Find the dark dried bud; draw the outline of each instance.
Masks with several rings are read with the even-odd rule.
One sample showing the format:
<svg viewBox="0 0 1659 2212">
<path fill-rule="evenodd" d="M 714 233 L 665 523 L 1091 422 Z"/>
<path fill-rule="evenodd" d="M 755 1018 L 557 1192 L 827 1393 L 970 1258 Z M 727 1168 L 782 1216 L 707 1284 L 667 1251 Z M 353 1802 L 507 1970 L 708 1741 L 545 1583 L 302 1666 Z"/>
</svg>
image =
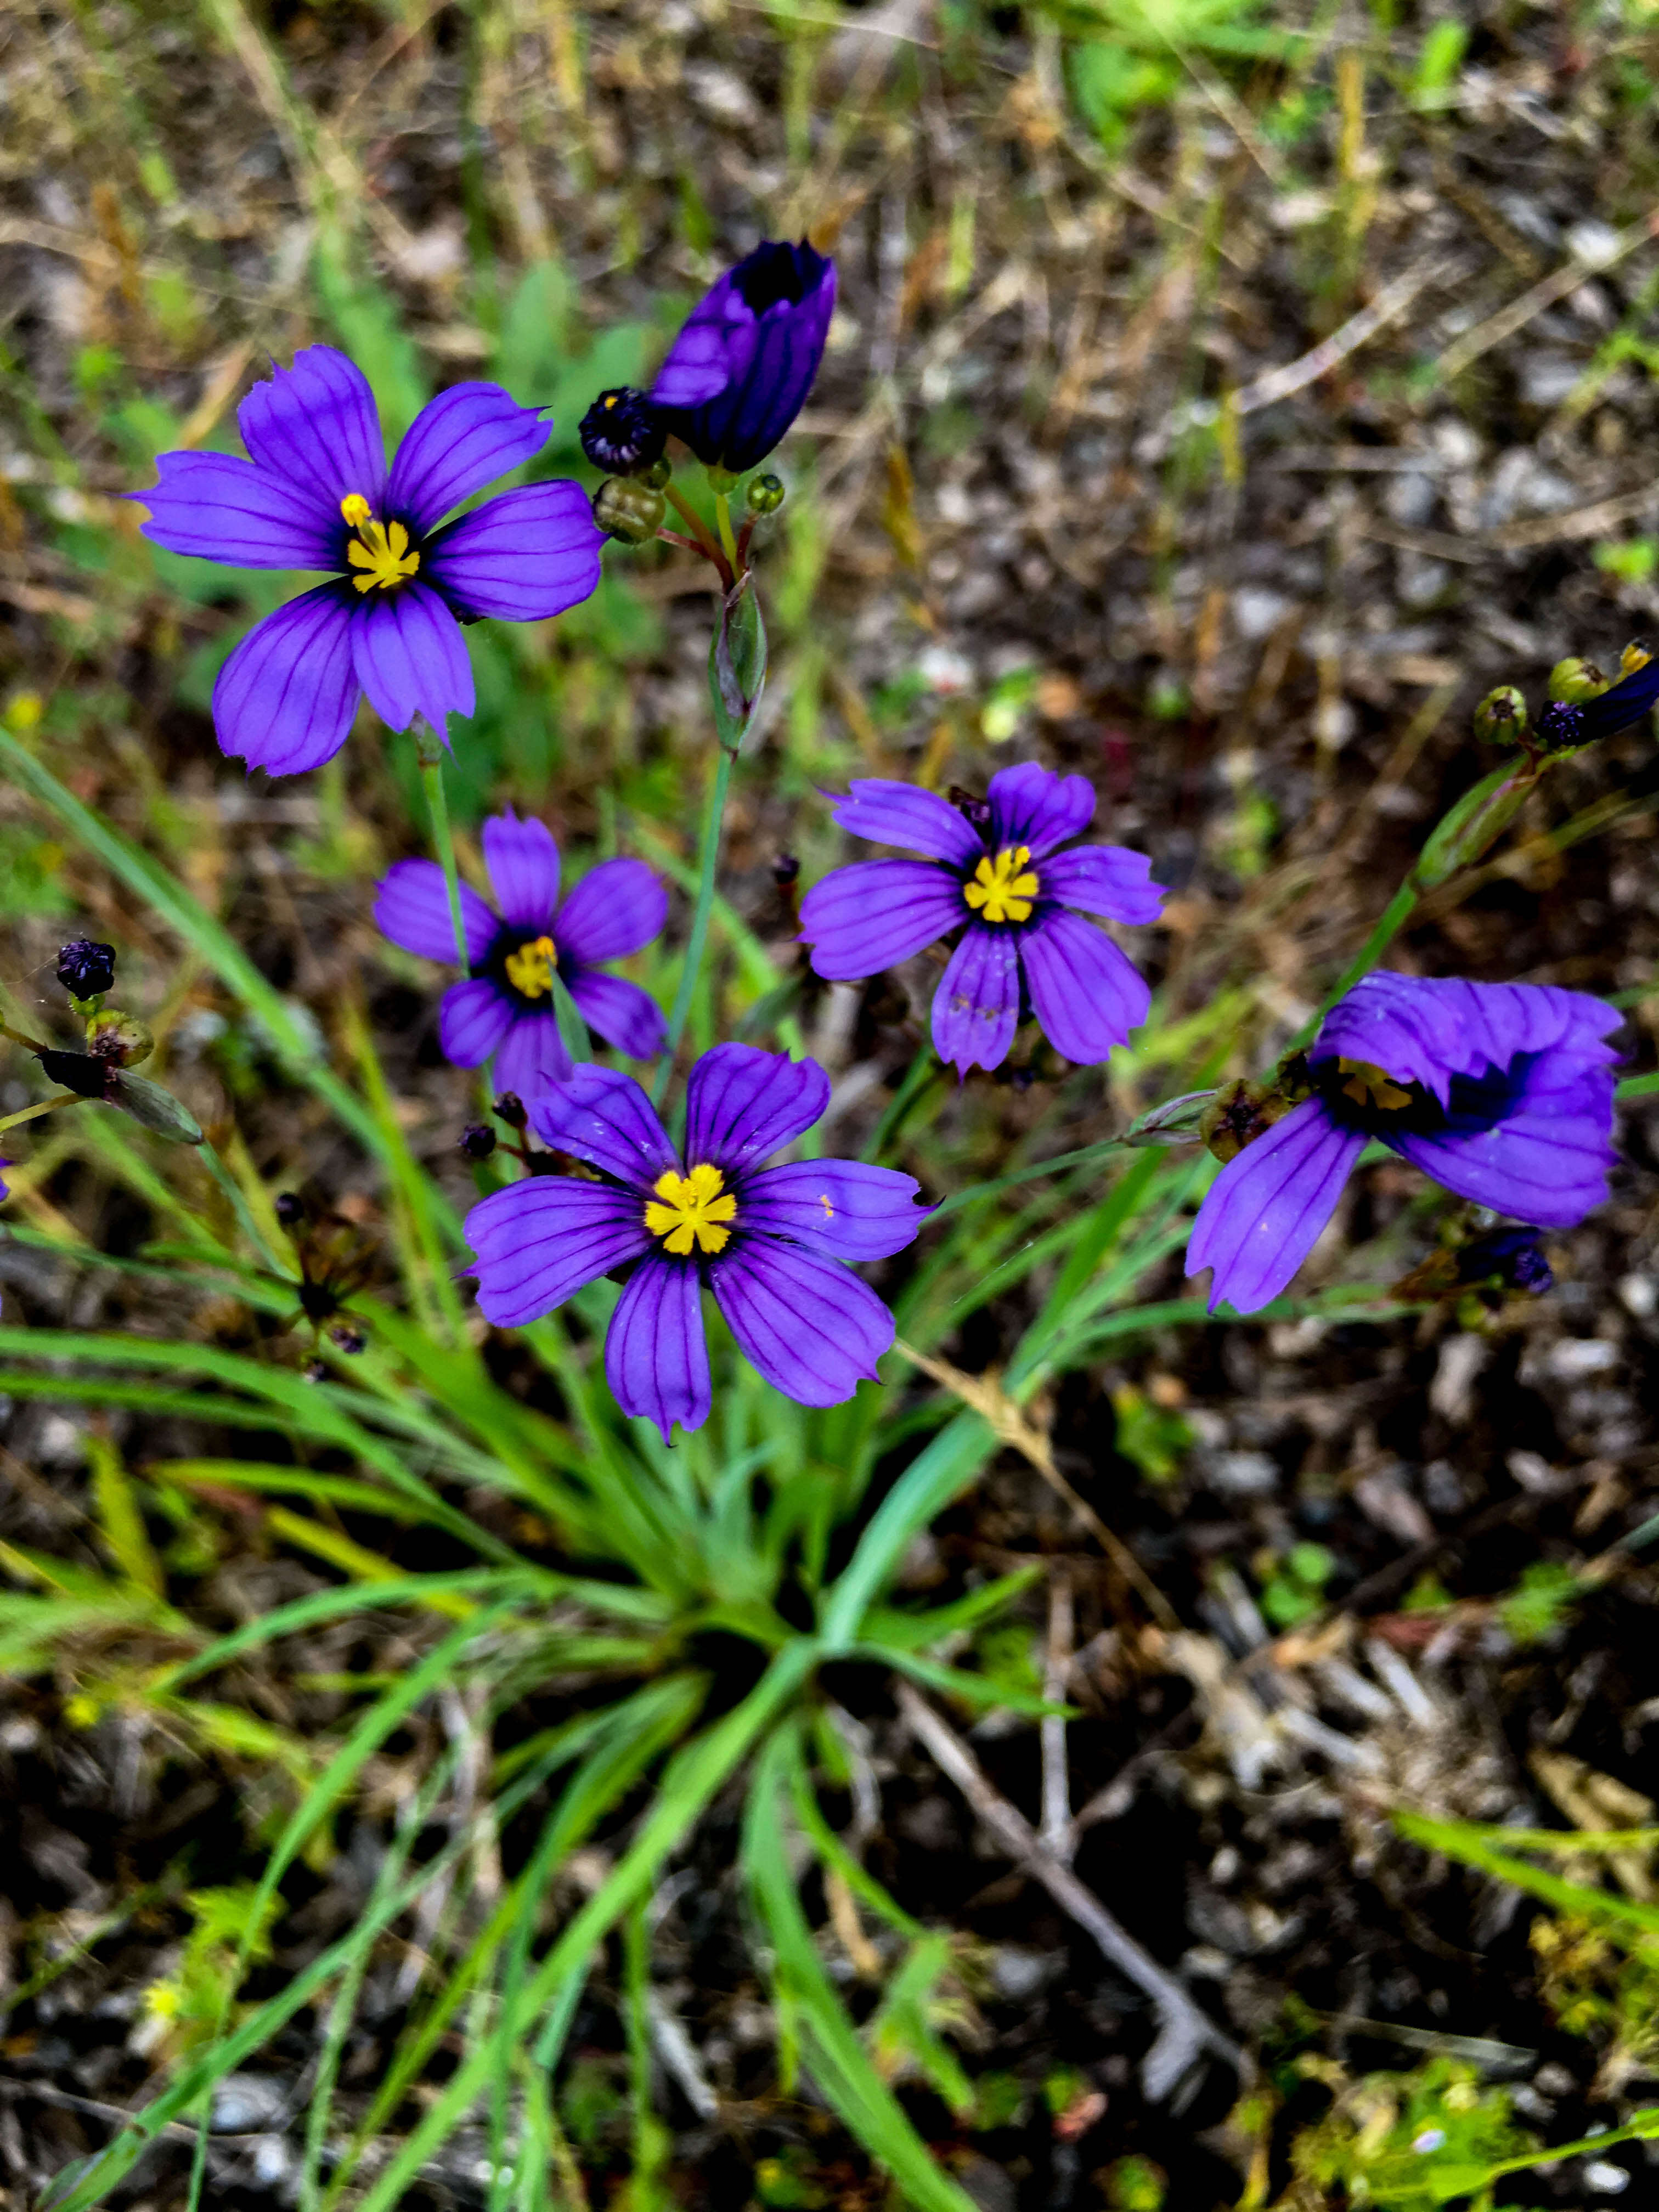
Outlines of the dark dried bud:
<svg viewBox="0 0 1659 2212">
<path fill-rule="evenodd" d="M 497 1139 L 495 1132 L 484 1123 L 471 1123 L 465 1127 L 459 1139 L 459 1146 L 465 1157 L 475 1161 L 481 1161 L 489 1157 L 496 1147 Z"/>
<path fill-rule="evenodd" d="M 745 504 L 751 514 L 758 517 L 768 516 L 776 512 L 783 504 L 786 495 L 786 487 L 779 477 L 769 472 L 756 477 L 750 481 L 745 489 Z"/>
<path fill-rule="evenodd" d="M 1545 753 L 1571 750 L 1587 741 L 1589 733 L 1583 705 L 1553 700 L 1540 711 L 1534 738 L 1535 745 Z"/>
<path fill-rule="evenodd" d="M 495 1116 L 514 1130 L 522 1130 L 527 1124 L 527 1110 L 518 1095 L 509 1091 L 501 1095 L 495 1100 L 492 1109 Z"/>
<path fill-rule="evenodd" d="M 1553 1269 L 1540 1246 L 1541 1231 L 1534 1226 L 1497 1229 L 1474 1238 L 1457 1252 L 1457 1276 L 1462 1284 L 1479 1284 L 1495 1279 L 1503 1288 L 1541 1296 L 1553 1285 Z"/>
<path fill-rule="evenodd" d="M 1199 1119 L 1199 1134 L 1210 1151 L 1224 1163 L 1230 1162 L 1250 1143 L 1264 1134 L 1289 1110 L 1289 1103 L 1275 1087 L 1241 1079 L 1219 1088 Z"/>
<path fill-rule="evenodd" d="M 630 478 L 611 477 L 594 495 L 592 512 L 597 524 L 606 535 L 630 545 L 644 544 L 656 537 L 665 518 L 666 504 L 662 492 Z"/>
<path fill-rule="evenodd" d="M 329 1340 L 343 1354 L 354 1357 L 362 1354 L 367 1347 L 367 1336 L 361 1328 L 347 1322 L 339 1322 L 328 1330 Z"/>
<path fill-rule="evenodd" d="M 319 1358 L 313 1358 L 301 1370 L 301 1378 L 307 1382 L 314 1384 L 326 1380 L 330 1371 L 325 1362 Z"/>
<path fill-rule="evenodd" d="M 1486 742 L 1518 744 L 1524 737 L 1528 725 L 1528 711 L 1523 696 L 1515 686 L 1504 685 L 1489 691 L 1476 708 L 1473 720 L 1476 736 Z"/>
<path fill-rule="evenodd" d="M 291 1230 L 303 1221 L 306 1212 L 304 1202 L 296 1193 L 290 1192 L 278 1193 L 274 1200 L 273 1208 L 276 1220 L 286 1230 Z"/>
<path fill-rule="evenodd" d="M 631 477 L 651 467 L 662 457 L 667 430 L 658 411 L 645 392 L 631 387 L 617 387 L 600 393 L 584 416 L 578 431 L 584 453 L 592 464 L 613 477 Z"/>
<path fill-rule="evenodd" d="M 46 1048 L 35 1054 L 45 1075 L 84 1099 L 106 1100 L 116 1072 L 109 1062 L 89 1054 Z"/>
<path fill-rule="evenodd" d="M 103 1009 L 92 1016 L 86 1025 L 88 1053 L 112 1066 L 125 1068 L 142 1064 L 154 1051 L 154 1037 L 147 1025 L 135 1017 L 115 1009 Z"/>
<path fill-rule="evenodd" d="M 798 856 L 786 852 L 778 854 L 772 863 L 772 873 L 775 883 L 781 888 L 796 882 L 799 875 L 801 864 Z"/>
<path fill-rule="evenodd" d="M 100 996 L 112 988 L 116 961 L 115 947 L 107 944 L 83 939 L 72 941 L 61 948 L 57 960 L 56 978 L 72 999 L 82 1000 Z"/>
</svg>

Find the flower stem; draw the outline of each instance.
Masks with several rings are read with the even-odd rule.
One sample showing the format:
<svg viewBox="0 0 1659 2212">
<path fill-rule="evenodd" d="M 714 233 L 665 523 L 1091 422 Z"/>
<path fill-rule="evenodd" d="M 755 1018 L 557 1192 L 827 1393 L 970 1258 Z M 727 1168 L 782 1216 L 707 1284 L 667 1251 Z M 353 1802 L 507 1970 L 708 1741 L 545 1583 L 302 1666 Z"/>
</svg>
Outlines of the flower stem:
<svg viewBox="0 0 1659 2212">
<path fill-rule="evenodd" d="M 730 566 L 699 513 L 672 483 L 665 488 L 665 496 L 688 525 L 700 550 L 720 569 L 724 583 L 728 590 L 734 580 Z"/>
<path fill-rule="evenodd" d="M 716 515 L 722 546 L 735 577 L 738 566 L 738 555 L 732 522 L 729 498 L 724 492 L 717 492 L 715 495 Z"/>
<path fill-rule="evenodd" d="M 443 779 L 443 750 L 435 734 L 424 721 L 417 718 L 415 726 L 417 757 L 431 821 L 433 842 L 444 878 L 458 961 L 464 975 L 471 972 L 471 963 L 460 896 L 460 887 Z"/>
<path fill-rule="evenodd" d="M 718 751 L 715 770 L 701 834 L 698 881 L 684 969 L 669 1020 L 668 1039 L 653 1088 L 653 1104 L 659 1107 L 670 1078 L 678 1047 L 686 1024 L 702 966 L 714 893 L 714 881 L 726 799 L 734 758 L 722 747 Z"/>
<path fill-rule="evenodd" d="M 37 1117 L 60 1106 L 80 1103 L 80 1093 L 64 1090 L 0 1120 L 0 1131 L 5 1130 Z"/>
</svg>

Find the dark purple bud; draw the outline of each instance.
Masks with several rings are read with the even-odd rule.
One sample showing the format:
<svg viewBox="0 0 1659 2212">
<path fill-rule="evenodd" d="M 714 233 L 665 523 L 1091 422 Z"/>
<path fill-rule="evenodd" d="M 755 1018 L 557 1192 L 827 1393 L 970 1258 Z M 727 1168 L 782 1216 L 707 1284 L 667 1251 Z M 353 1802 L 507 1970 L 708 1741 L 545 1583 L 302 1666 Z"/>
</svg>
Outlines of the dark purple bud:
<svg viewBox="0 0 1659 2212">
<path fill-rule="evenodd" d="M 346 1355 L 354 1357 L 362 1354 L 367 1347 L 367 1336 L 361 1328 L 343 1322 L 331 1328 L 328 1333 L 330 1340 L 338 1351 Z"/>
<path fill-rule="evenodd" d="M 313 1358 L 301 1370 L 302 1379 L 310 1383 L 319 1383 L 326 1380 L 330 1371 L 325 1362 L 319 1358 Z"/>
<path fill-rule="evenodd" d="M 497 1141 L 495 1133 L 484 1123 L 471 1123 L 464 1127 L 459 1140 L 459 1148 L 466 1158 L 477 1161 L 481 1161 L 489 1157 L 495 1148 Z"/>
<path fill-rule="evenodd" d="M 1457 1252 L 1458 1279 L 1464 1284 L 1478 1284 L 1495 1279 L 1506 1289 L 1541 1296 L 1553 1286 L 1553 1276 L 1550 1263 L 1541 1249 L 1541 1231 L 1534 1227 L 1517 1227 L 1495 1230 L 1472 1240 Z"/>
<path fill-rule="evenodd" d="M 291 1230 L 304 1219 L 306 1210 L 303 1200 L 294 1192 L 283 1192 L 276 1195 L 273 1203 L 273 1210 L 279 1224 L 286 1230 Z"/>
<path fill-rule="evenodd" d="M 752 469 L 775 448 L 796 418 L 812 387 L 823 355 L 836 298 L 835 264 L 804 240 L 796 244 L 766 240 L 716 283 L 692 311 L 670 350 L 649 396 L 667 423 L 703 463 L 736 476 Z"/>
<path fill-rule="evenodd" d="M 105 943 L 82 939 L 64 945 L 58 956 L 57 979 L 72 999 L 85 1000 L 106 993 L 112 988 L 116 961 L 115 947 Z"/>
<path fill-rule="evenodd" d="M 646 393 L 630 387 L 618 387 L 602 392 L 582 417 L 579 434 L 584 453 L 592 465 L 611 475 L 630 476 L 651 467 L 662 456 L 667 428 L 656 408 Z"/>
<path fill-rule="evenodd" d="M 1589 726 L 1589 708 L 1603 705 L 1611 693 L 1587 704 L 1553 701 L 1545 706 L 1538 718 L 1534 741 L 1540 751 L 1555 752 L 1571 749 L 1588 741 L 1594 735 L 1607 734 L 1605 731 L 1592 731 Z"/>
<path fill-rule="evenodd" d="M 495 1100 L 492 1109 L 495 1116 L 514 1130 L 522 1130 L 527 1124 L 527 1111 L 519 1096 L 510 1091 L 501 1095 Z"/>
<path fill-rule="evenodd" d="M 778 854 L 772 863 L 773 879 L 781 888 L 794 883 L 799 878 L 801 864 L 798 856 L 787 852 Z"/>
</svg>

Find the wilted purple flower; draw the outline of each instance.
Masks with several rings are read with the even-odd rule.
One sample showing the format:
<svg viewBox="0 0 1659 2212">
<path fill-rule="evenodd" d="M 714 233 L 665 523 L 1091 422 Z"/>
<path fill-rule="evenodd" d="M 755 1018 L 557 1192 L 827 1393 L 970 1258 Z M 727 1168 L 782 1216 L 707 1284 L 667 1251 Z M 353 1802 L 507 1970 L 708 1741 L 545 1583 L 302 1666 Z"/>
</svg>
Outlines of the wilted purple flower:
<svg viewBox="0 0 1659 2212">
<path fill-rule="evenodd" d="M 700 1292 L 708 1287 L 744 1357 L 786 1396 L 814 1407 L 847 1400 L 893 1341 L 894 1321 L 881 1299 L 841 1263 L 882 1259 L 908 1246 L 921 1224 L 915 1180 L 895 1170 L 839 1159 L 766 1167 L 761 1164 L 823 1115 L 830 1086 L 820 1066 L 728 1042 L 705 1053 L 690 1075 L 684 1152 L 676 1152 L 641 1086 L 623 1073 L 588 1065 L 532 1105 L 531 1123 L 545 1142 L 590 1165 L 601 1180 L 537 1176 L 497 1191 L 472 1209 L 464 1226 L 475 1252 L 481 1309 L 498 1326 L 514 1326 L 542 1316 L 601 1273 L 635 1262 L 610 1323 L 605 1353 L 608 1384 L 625 1413 L 653 1420 L 667 1442 L 673 1423 L 693 1431 L 707 1419 L 712 1398 Z"/>
<path fill-rule="evenodd" d="M 587 597 L 598 585 L 601 538 L 581 486 L 566 480 L 514 489 L 445 524 L 443 517 L 496 477 L 534 458 L 550 428 L 497 386 L 470 381 L 446 390 L 420 412 L 388 469 L 375 400 L 363 373 L 334 348 L 314 345 L 244 398 L 237 417 L 250 459 L 187 451 L 159 456 L 160 484 L 136 496 L 151 509 L 143 533 L 169 550 L 241 567 L 329 570 L 333 580 L 306 592 L 258 623 L 226 661 L 214 688 L 212 713 L 222 750 L 276 775 L 313 769 L 334 755 L 346 738 L 362 692 L 391 728 L 404 730 L 419 713 L 443 736 L 448 714 L 474 712 L 474 678 L 459 624 L 488 616 L 524 622 L 554 616 Z"/>
<path fill-rule="evenodd" d="M 501 914 L 465 884 L 460 893 L 471 972 L 444 994 L 439 1037 L 447 1058 L 458 1066 L 475 1067 L 495 1054 L 496 1085 L 526 1099 L 570 1075 L 572 1065 L 558 1032 L 550 981 L 556 972 L 587 1024 L 616 1048 L 639 1059 L 660 1052 L 667 1034 L 661 1011 L 642 988 L 596 965 L 640 951 L 660 933 L 666 917 L 666 895 L 658 877 L 637 859 L 616 858 L 596 866 L 559 906 L 561 860 L 551 834 L 539 819 L 519 819 L 510 810 L 483 825 L 483 849 Z M 407 951 L 436 961 L 453 963 L 456 951 L 445 880 L 436 863 L 410 859 L 395 864 L 380 884 L 374 919 L 384 934 Z"/>
<path fill-rule="evenodd" d="M 1496 1277 L 1504 1288 L 1541 1296 L 1551 1289 L 1554 1279 L 1552 1267 L 1541 1247 L 1540 1229 L 1528 1225 L 1486 1231 L 1460 1248 L 1455 1255 L 1457 1280 L 1462 1284 L 1482 1284 Z"/>
<path fill-rule="evenodd" d="M 834 264 L 803 240 L 798 244 L 766 240 L 718 280 L 693 309 L 672 346 L 648 397 L 665 423 L 706 464 L 740 475 L 756 465 L 778 444 L 802 408 L 817 374 L 835 304 L 836 283 Z"/>
<path fill-rule="evenodd" d="M 73 999 L 86 1000 L 102 996 L 112 988 L 116 963 L 115 946 L 104 942 L 82 939 L 66 943 L 59 951 L 55 970 L 58 982 Z"/>
<path fill-rule="evenodd" d="M 1634 659 L 1637 664 L 1605 690 L 1584 701 L 1552 701 L 1540 714 L 1536 739 L 1544 750 L 1559 750 L 1604 738 L 1642 719 L 1659 699 L 1659 659 L 1644 647 L 1628 647 L 1626 659 Z"/>
<path fill-rule="evenodd" d="M 1618 1012 L 1592 997 L 1553 987 L 1495 985 L 1376 973 L 1364 979 L 1327 1016 L 1308 1058 L 1316 1091 L 1229 1163 L 1203 1200 L 1187 1252 L 1188 1273 L 1214 1267 L 1209 1306 L 1252 1312 L 1272 1300 L 1291 1279 L 1330 1217 L 1344 1182 L 1368 1140 L 1375 1136 L 1458 1196 L 1548 1228 L 1573 1225 L 1606 1197 L 1616 1053 L 1602 1041 L 1621 1021 Z"/>
<path fill-rule="evenodd" d="M 834 817 L 852 834 L 930 854 L 929 860 L 862 862 L 834 872 L 805 897 L 801 924 L 816 972 L 830 981 L 867 977 L 906 959 L 965 922 L 966 927 L 933 999 L 932 1029 L 936 1049 L 963 1075 L 974 1066 L 995 1068 L 1009 1051 L 1025 1000 L 1057 1051 L 1081 1064 L 1103 1061 L 1146 1017 L 1151 992 L 1123 952 L 1081 915 L 1101 915 L 1124 924 L 1151 924 L 1160 915 L 1164 888 L 1151 882 L 1149 860 L 1124 848 L 1098 845 L 1056 849 L 1090 824 L 1097 801 L 1088 781 L 1025 763 L 999 771 L 970 816 L 935 794 L 895 781 L 856 780 Z"/>
<path fill-rule="evenodd" d="M 588 408 L 579 426 L 579 436 L 586 456 L 593 465 L 611 474 L 628 476 L 651 466 L 663 453 L 668 429 L 662 417 L 645 392 L 623 386 L 602 392 Z"/>
</svg>

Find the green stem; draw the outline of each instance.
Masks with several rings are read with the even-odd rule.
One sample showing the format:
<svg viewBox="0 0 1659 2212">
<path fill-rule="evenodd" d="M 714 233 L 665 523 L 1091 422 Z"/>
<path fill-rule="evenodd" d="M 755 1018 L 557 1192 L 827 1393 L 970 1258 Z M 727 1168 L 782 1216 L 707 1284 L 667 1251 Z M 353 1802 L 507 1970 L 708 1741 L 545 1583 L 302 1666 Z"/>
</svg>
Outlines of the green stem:
<svg viewBox="0 0 1659 2212">
<path fill-rule="evenodd" d="M 672 1073 L 678 1048 L 688 1019 L 702 962 L 714 891 L 714 882 L 725 805 L 734 757 L 722 748 L 720 751 L 700 837 L 699 876 L 684 968 L 669 1020 L 667 1042 L 653 1088 L 653 1104 L 659 1108 Z"/>
<path fill-rule="evenodd" d="M 0 1131 L 3 1131 L 34 1118 L 63 1105 L 80 1103 L 80 1094 L 65 1090 L 0 1120 Z"/>
<path fill-rule="evenodd" d="M 240 1227 L 266 1267 L 283 1279 L 291 1280 L 293 1273 L 292 1262 L 287 1264 L 276 1255 L 261 1231 L 246 1195 L 213 1145 L 205 1141 L 198 1147 L 198 1154 L 228 1200 Z"/>
<path fill-rule="evenodd" d="M 715 494 L 715 508 L 721 544 L 735 576 L 738 565 L 738 556 L 732 523 L 729 499 L 724 492 Z"/>
<path fill-rule="evenodd" d="M 416 732 L 418 760 L 431 820 L 433 842 L 444 877 L 458 961 L 464 973 L 470 973 L 471 963 L 460 895 L 460 885 L 443 779 L 443 755 L 434 734 L 425 725 L 417 723 Z"/>
</svg>

